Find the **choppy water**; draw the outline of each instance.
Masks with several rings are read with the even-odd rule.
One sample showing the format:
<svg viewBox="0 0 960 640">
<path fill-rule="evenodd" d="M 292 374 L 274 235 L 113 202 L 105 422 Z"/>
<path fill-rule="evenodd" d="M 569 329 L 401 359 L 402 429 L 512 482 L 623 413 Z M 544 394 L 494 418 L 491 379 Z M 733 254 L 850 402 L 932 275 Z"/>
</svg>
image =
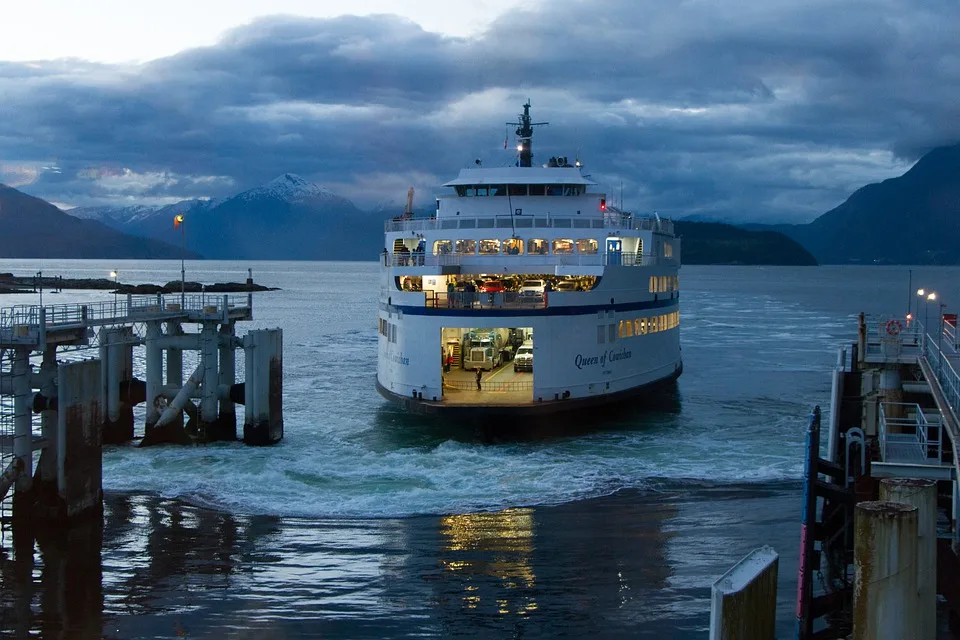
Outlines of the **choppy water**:
<svg viewBox="0 0 960 640">
<path fill-rule="evenodd" d="M 749 549 L 772 540 L 781 553 L 781 616 L 786 636 L 793 597 L 803 430 L 811 407 L 829 404 L 829 372 L 839 346 L 855 339 L 857 312 L 905 312 L 909 300 L 907 268 L 790 268 L 684 267 L 681 272 L 681 338 L 685 370 L 674 391 L 655 402 L 556 436 L 490 444 L 472 432 L 401 414 L 375 392 L 377 265 L 373 263 L 199 263 L 188 265 L 188 279 L 204 281 L 242 280 L 251 266 L 257 281 L 283 290 L 256 296 L 254 327 L 284 327 L 285 441 L 266 450 L 231 443 L 192 448 L 111 447 L 104 455 L 104 487 L 110 492 L 101 566 L 102 603 L 81 618 L 110 637 L 169 637 L 177 628 L 193 637 L 295 637 L 500 636 L 703 637 L 709 614 L 709 583 Z M 4 261 L 0 271 L 100 278 L 117 268 L 123 282 L 163 282 L 179 278 L 179 263 Z M 947 305 L 960 300 L 960 269 L 914 269 L 912 285 L 937 289 Z M 44 296 L 44 304 L 111 298 L 111 293 L 71 292 Z M 37 296 L 18 296 L 0 304 L 35 302 Z M 42 570 L 32 567 L 38 585 L 32 596 L 39 599 Z M 4 621 L 16 608 L 4 603 Z"/>
</svg>

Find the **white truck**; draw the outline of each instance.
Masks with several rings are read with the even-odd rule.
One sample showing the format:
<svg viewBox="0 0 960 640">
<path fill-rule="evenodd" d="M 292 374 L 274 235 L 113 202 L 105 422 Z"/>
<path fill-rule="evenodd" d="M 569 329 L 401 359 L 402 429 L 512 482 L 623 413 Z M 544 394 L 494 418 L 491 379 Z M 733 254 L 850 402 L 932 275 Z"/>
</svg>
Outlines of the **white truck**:
<svg viewBox="0 0 960 640">
<path fill-rule="evenodd" d="M 464 338 L 463 353 L 463 368 L 469 370 L 479 369 L 488 371 L 498 367 L 503 363 L 505 350 L 509 348 L 508 342 L 509 330 L 504 328 L 495 328 L 491 329 L 475 329 L 468 332 Z"/>
</svg>

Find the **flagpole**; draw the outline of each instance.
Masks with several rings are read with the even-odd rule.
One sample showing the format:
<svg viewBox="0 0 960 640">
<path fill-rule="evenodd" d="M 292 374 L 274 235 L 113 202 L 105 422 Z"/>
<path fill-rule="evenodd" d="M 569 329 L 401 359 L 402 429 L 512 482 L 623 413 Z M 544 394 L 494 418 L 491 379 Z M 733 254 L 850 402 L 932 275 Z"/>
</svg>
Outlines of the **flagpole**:
<svg viewBox="0 0 960 640">
<path fill-rule="evenodd" d="M 180 221 L 181 234 L 181 310 L 185 310 L 185 269 L 184 262 L 185 240 L 185 233 L 183 220 Z"/>
</svg>

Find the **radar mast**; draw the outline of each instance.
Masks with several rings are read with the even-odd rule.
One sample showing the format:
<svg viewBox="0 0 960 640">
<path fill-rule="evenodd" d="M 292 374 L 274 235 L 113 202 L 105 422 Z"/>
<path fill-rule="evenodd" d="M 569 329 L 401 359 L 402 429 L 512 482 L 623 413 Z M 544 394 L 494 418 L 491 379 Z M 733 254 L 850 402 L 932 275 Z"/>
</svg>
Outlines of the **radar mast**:
<svg viewBox="0 0 960 640">
<path fill-rule="evenodd" d="M 517 166 L 522 167 L 532 167 L 532 143 L 533 127 L 538 126 L 547 125 L 547 122 L 539 122 L 535 123 L 531 122 L 530 109 L 531 105 L 529 99 L 523 106 L 524 111 L 519 117 L 519 122 L 508 122 L 507 125 L 513 126 L 517 126 L 516 133 L 518 144 L 519 158 Z"/>
</svg>

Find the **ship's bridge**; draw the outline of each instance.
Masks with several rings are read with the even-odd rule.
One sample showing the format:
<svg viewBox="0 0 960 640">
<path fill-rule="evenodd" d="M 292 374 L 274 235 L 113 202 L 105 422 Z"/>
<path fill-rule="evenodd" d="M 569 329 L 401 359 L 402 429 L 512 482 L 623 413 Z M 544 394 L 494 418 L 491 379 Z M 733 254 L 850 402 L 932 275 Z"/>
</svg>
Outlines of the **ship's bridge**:
<svg viewBox="0 0 960 640">
<path fill-rule="evenodd" d="M 462 169 L 457 178 L 442 185 L 454 189 L 455 193 L 437 196 L 437 218 L 474 217 L 518 217 L 539 215 L 601 217 L 606 209 L 605 195 L 601 193 L 588 193 L 588 188 L 596 183 L 582 176 L 579 167 L 556 166 L 552 167 L 512 167 L 485 169 Z"/>
</svg>

